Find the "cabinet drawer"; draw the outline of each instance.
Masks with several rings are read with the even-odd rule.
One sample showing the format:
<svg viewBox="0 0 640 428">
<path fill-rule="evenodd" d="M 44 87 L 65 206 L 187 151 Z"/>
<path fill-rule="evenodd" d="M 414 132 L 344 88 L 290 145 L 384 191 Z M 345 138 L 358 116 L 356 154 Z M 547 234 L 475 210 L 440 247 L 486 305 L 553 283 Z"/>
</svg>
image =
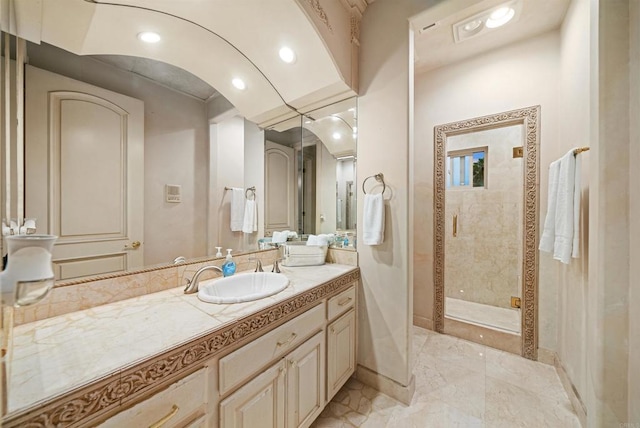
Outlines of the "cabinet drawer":
<svg viewBox="0 0 640 428">
<path fill-rule="evenodd" d="M 331 320 L 345 312 L 351 308 L 354 307 L 356 295 L 356 290 L 354 285 L 352 287 L 331 298 L 328 302 L 328 320 Z"/>
<path fill-rule="evenodd" d="M 204 407 L 206 391 L 206 369 L 202 369 L 174 383 L 164 390 L 131 408 L 117 414 L 103 423 L 100 427 L 110 427 L 119 428 L 124 426 L 139 427 L 148 427 L 161 420 L 167 415 L 166 421 L 162 426 L 168 428 L 184 424 L 187 418 L 193 420 L 194 414 L 200 412 L 204 415 Z"/>
<path fill-rule="evenodd" d="M 220 394 L 223 395 L 233 388 L 239 385 L 269 363 L 289 352 L 315 331 L 322 328 L 324 322 L 325 304 L 320 304 L 243 347 L 220 359 L 219 364 L 219 384 Z"/>
</svg>

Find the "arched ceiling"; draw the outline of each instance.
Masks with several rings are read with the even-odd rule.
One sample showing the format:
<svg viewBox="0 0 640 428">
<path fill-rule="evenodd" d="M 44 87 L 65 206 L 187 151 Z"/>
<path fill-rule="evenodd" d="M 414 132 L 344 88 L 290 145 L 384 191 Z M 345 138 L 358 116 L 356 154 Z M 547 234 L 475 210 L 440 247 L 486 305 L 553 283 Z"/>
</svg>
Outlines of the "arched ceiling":
<svg viewBox="0 0 640 428">
<path fill-rule="evenodd" d="M 273 124 L 326 103 L 355 95 L 356 82 L 344 70 L 358 65 L 340 63 L 346 51 L 353 50 L 349 21 L 354 11 L 361 12 L 366 5 L 364 0 L 352 7 L 353 0 L 330 0 L 322 3 L 310 0 L 24 0 L 13 0 L 18 30 L 17 34 L 36 43 L 42 41 L 80 55 L 124 55 L 158 60 L 184 69 L 211 85 L 233 104 L 242 115 L 262 126 Z M 295 50 L 297 59 L 292 65 L 279 60 L 278 52 L 283 45 Z M 154 31 L 163 38 L 156 44 L 145 44 L 136 37 L 142 31 Z M 235 88 L 231 82 L 236 76 L 245 81 L 247 88 L 243 91 Z"/>
</svg>

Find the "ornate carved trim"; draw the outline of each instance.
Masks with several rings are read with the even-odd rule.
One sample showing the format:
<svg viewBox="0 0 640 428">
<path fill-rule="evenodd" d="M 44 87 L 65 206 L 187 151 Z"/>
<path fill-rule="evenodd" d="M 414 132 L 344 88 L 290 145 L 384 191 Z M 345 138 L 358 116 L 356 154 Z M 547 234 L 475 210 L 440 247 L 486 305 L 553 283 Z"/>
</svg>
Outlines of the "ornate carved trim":
<svg viewBox="0 0 640 428">
<path fill-rule="evenodd" d="M 7 417 L 3 422 L 4 427 L 47 427 L 82 426 L 97 422 L 106 415 L 113 413 L 121 403 L 131 400 L 142 394 L 152 393 L 168 384 L 181 375 L 185 375 L 201 367 L 204 362 L 234 346 L 260 335 L 265 331 L 309 309 L 324 299 L 342 291 L 360 278 L 360 270 L 357 269 L 333 280 L 251 315 L 245 317 L 232 324 L 207 334 L 188 343 L 96 381 L 82 388 L 74 390 L 46 402 Z"/>
<path fill-rule="evenodd" d="M 329 21 L 328 17 L 319 0 L 306 0 L 311 7 L 313 11 L 317 16 L 325 25 L 330 32 L 333 33 L 333 29 Z"/>
<path fill-rule="evenodd" d="M 539 127 L 540 105 L 517 110 L 441 125 L 434 127 L 434 151 L 435 157 L 434 180 L 434 309 L 434 327 L 439 333 L 444 331 L 445 237 L 445 189 L 446 159 L 446 138 L 450 136 L 467 132 L 519 124 L 524 125 L 525 135 L 524 201 L 523 256 L 522 312 L 522 357 L 537 360 L 538 323 L 537 316 L 538 260 L 538 215 L 539 195 L 538 188 L 539 166 Z"/>
<path fill-rule="evenodd" d="M 360 28 L 361 14 L 352 11 L 350 18 L 350 33 L 351 43 L 357 45 L 355 46 L 360 46 L 360 40 L 359 42 L 360 34 Z"/>
</svg>

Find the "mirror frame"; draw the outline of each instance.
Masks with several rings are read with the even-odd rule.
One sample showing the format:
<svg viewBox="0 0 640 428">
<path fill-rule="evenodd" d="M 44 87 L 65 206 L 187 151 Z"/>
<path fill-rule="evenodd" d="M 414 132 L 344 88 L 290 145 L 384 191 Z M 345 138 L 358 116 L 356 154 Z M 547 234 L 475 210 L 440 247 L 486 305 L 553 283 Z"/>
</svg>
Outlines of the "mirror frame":
<svg viewBox="0 0 640 428">
<path fill-rule="evenodd" d="M 539 173 L 540 105 L 441 125 L 434 126 L 434 149 L 435 153 L 434 178 L 434 330 L 444 334 L 445 274 L 445 209 L 446 141 L 449 136 L 514 125 L 524 125 L 524 159 L 523 230 L 522 293 L 521 312 L 521 320 L 522 356 L 537 361 L 538 334 L 538 255 L 539 193 L 538 189 Z"/>
</svg>

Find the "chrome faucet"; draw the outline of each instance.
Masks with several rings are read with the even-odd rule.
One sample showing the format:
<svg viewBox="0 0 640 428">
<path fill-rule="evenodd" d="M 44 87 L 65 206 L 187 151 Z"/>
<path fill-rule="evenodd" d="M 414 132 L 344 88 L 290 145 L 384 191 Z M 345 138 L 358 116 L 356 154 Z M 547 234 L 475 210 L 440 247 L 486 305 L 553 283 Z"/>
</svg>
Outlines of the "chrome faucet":
<svg viewBox="0 0 640 428">
<path fill-rule="evenodd" d="M 256 261 L 256 267 L 254 272 L 264 272 L 261 260 L 257 257 L 251 257 L 246 260 L 251 261 Z"/>
<path fill-rule="evenodd" d="M 208 270 L 216 270 L 222 273 L 222 269 L 218 266 L 212 265 L 208 265 L 210 266 L 205 266 L 201 268 L 196 272 L 191 280 L 187 279 L 187 284 L 184 290 L 184 294 L 192 294 L 198 292 L 198 288 L 199 276 L 204 272 Z"/>
</svg>

